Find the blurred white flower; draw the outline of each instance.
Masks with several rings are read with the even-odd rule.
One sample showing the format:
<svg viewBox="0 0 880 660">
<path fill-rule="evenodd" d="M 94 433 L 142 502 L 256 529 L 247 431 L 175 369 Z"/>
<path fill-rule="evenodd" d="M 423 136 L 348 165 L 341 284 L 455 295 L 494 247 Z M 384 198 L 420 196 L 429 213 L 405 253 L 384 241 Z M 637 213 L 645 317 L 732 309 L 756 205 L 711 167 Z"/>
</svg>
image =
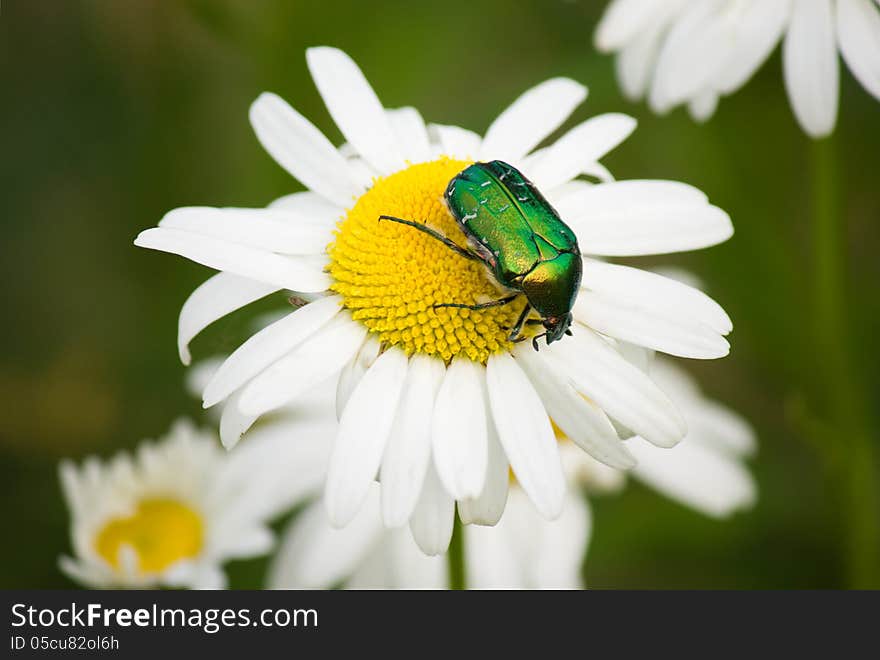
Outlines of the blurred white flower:
<svg viewBox="0 0 880 660">
<path fill-rule="evenodd" d="M 836 122 L 839 91 L 838 50 L 857 81 L 873 96 L 880 100 L 880 11 L 876 5 L 880 0 L 611 0 L 595 33 L 595 44 L 601 52 L 616 52 L 618 77 L 625 94 L 636 100 L 647 94 L 651 109 L 662 114 L 681 104 L 688 104 L 691 115 L 700 122 L 712 116 L 720 97 L 731 94 L 747 82 L 783 39 L 784 82 L 796 117 L 806 134 L 818 138 L 832 133 Z"/>
<path fill-rule="evenodd" d="M 584 257 L 582 285 L 573 309 L 573 335 L 535 352 L 528 344 L 513 345 L 507 336 L 525 302 L 477 310 L 433 307 L 438 302 L 482 302 L 503 296 L 481 267 L 421 232 L 377 218 L 384 214 L 424 222 L 465 244 L 465 238 L 442 199 L 449 181 L 476 159 L 502 159 L 525 171 L 569 224 L 586 254 L 605 256 L 630 256 L 691 250 L 721 243 L 733 233 L 729 217 L 692 186 L 670 181 L 613 181 L 598 160 L 632 133 L 634 120 L 618 113 L 602 115 L 580 123 L 547 148 L 534 150 L 586 97 L 586 88 L 570 79 L 553 78 L 524 93 L 492 123 L 484 137 L 458 127 L 426 124 L 414 108 L 386 110 L 355 63 L 340 50 L 324 47 L 307 51 L 308 66 L 328 109 L 349 143 L 337 149 L 306 119 L 274 94 L 263 94 L 251 107 L 251 122 L 265 149 L 310 191 L 286 196 L 264 209 L 181 208 L 166 214 L 159 226 L 140 233 L 136 245 L 178 254 L 221 271 L 196 290 L 182 307 L 178 348 L 185 363 L 189 361 L 188 343 L 202 328 L 234 310 L 280 289 L 323 294 L 252 336 L 224 362 L 202 393 L 207 408 L 224 402 L 220 438 L 230 447 L 258 418 L 302 397 L 320 382 L 335 378 L 339 428 L 332 452 L 324 501 L 331 519 L 340 527 L 355 518 L 379 473 L 383 519 L 388 526 L 410 525 L 422 550 L 435 555 L 448 546 L 457 500 L 476 522 L 493 524 L 501 518 L 507 494 L 509 469 L 545 518 L 559 516 L 565 499 L 565 482 L 549 416 L 578 446 L 612 467 L 630 468 L 635 460 L 617 433 L 623 427 L 664 448 L 677 444 L 687 429 L 676 407 L 655 383 L 622 355 L 630 344 L 679 356 L 708 359 L 727 355 L 731 321 L 720 306 L 696 289 L 641 270 Z M 575 179 L 584 173 L 606 181 L 595 185 Z"/>
<path fill-rule="evenodd" d="M 222 588 L 227 583 L 221 565 L 230 559 L 251 557 L 267 553 L 274 540 L 267 521 L 322 485 L 326 464 L 328 430 L 323 422 L 332 412 L 318 408 L 314 412 L 298 411 L 294 421 L 278 424 L 269 438 L 260 437 L 259 431 L 233 456 L 221 448 L 214 433 L 198 430 L 187 420 L 179 420 L 162 440 L 142 443 L 133 454 L 121 453 L 106 461 L 88 457 L 80 467 L 67 460 L 60 465 L 61 484 L 71 515 L 71 536 L 74 555 L 60 557 L 60 568 L 71 578 L 89 587 L 159 587 Z M 299 440 L 295 445 L 280 438 L 286 432 Z M 309 437 L 320 438 L 320 443 L 307 443 Z"/>
<path fill-rule="evenodd" d="M 468 587 L 474 588 L 578 588 L 582 586 L 582 567 L 592 531 L 592 518 L 583 492 L 593 495 L 617 491 L 624 487 L 627 474 L 597 462 L 562 437 L 560 447 L 569 488 L 560 518 L 550 522 L 540 515 L 524 491 L 515 484 L 510 489 L 505 514 L 495 527 L 468 525 L 463 527 Z M 362 510 L 344 529 L 333 527 L 320 500 L 312 501 L 289 526 L 272 561 L 267 585 L 271 588 L 446 588 L 448 584 L 446 557 L 422 555 L 406 528 L 387 529 L 382 525 L 379 487 L 372 485 Z M 680 401 L 690 429 L 686 439 L 672 450 L 661 450 L 635 436 L 626 442 L 639 460 L 631 475 L 663 494 L 710 517 L 721 518 L 755 503 L 756 486 L 743 460 L 755 450 L 754 435 L 741 417 L 703 396 L 689 376 L 661 358 L 651 366 L 651 373 Z"/>
</svg>

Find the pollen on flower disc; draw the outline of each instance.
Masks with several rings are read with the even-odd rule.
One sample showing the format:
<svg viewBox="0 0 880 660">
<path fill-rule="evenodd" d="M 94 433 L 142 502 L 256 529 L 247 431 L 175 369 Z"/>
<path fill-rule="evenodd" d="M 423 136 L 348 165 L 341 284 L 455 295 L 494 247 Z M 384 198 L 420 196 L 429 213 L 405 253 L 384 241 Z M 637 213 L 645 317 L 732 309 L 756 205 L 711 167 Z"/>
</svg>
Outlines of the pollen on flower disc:
<svg viewBox="0 0 880 660">
<path fill-rule="evenodd" d="M 98 532 L 95 541 L 95 550 L 112 566 L 119 569 L 119 551 L 124 544 L 135 552 L 140 572 L 147 574 L 160 572 L 176 562 L 196 556 L 202 548 L 204 531 L 201 518 L 198 513 L 183 503 L 171 499 L 158 498 L 142 500 L 131 516 L 112 519 Z"/>
<path fill-rule="evenodd" d="M 385 344 L 400 346 L 407 354 L 422 353 L 448 360 L 463 356 L 484 364 L 491 353 L 510 349 L 508 335 L 525 303 L 519 300 L 504 306 L 479 310 L 432 307 L 440 303 L 476 304 L 495 300 L 506 295 L 493 281 L 481 263 L 464 258 L 436 239 L 414 228 L 389 221 L 378 221 L 379 216 L 388 215 L 426 224 L 464 247 L 467 240 L 443 201 L 443 194 L 450 180 L 472 163 L 445 158 L 415 165 L 387 177 L 377 179 L 371 189 L 362 195 L 338 225 L 334 243 L 327 248 L 331 259 L 329 271 L 334 281 L 331 289 L 343 297 L 345 307 Z"/>
</svg>

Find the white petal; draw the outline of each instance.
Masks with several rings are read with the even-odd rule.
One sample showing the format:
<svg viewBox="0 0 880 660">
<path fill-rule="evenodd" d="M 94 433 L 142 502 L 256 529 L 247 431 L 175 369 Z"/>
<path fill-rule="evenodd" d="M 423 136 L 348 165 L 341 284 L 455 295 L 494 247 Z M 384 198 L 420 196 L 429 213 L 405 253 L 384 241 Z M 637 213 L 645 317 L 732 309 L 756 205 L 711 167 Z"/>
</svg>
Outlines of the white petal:
<svg viewBox="0 0 880 660">
<path fill-rule="evenodd" d="M 668 277 L 640 269 L 584 258 L 582 286 L 610 298 L 645 309 L 658 311 L 666 310 L 670 315 L 705 324 L 723 335 L 729 333 L 733 327 L 730 318 L 719 304 L 697 289 Z"/>
<path fill-rule="evenodd" d="M 321 502 L 316 502 L 298 516 L 285 532 L 277 553 L 270 567 L 267 587 L 274 589 L 325 589 L 333 587 L 345 580 L 378 542 L 382 531 L 375 501 L 348 525 L 341 529 L 333 527 L 328 519 Z"/>
<path fill-rule="evenodd" d="M 648 307 L 630 304 L 615 298 L 589 291 L 581 291 L 575 304 L 573 311 L 578 321 L 603 334 L 672 355 L 697 359 L 713 359 L 723 357 L 729 353 L 729 344 L 719 333 L 703 323 Z"/>
<path fill-rule="evenodd" d="M 787 91 L 795 114 L 804 131 L 812 137 L 817 138 L 830 134 L 836 122 L 839 87 L 839 74 L 831 0 L 794 0 L 791 22 L 783 46 L 784 77 Z"/>
<path fill-rule="evenodd" d="M 467 570 L 468 589 L 524 589 L 529 587 L 526 580 L 524 563 L 521 559 L 522 549 L 506 528 L 510 516 L 517 515 L 518 511 L 509 511 L 498 526 L 493 528 L 474 525 L 464 527 L 465 539 L 464 547 Z M 531 505 L 520 493 L 520 504 Z M 533 512 L 532 518 L 537 518 Z"/>
<path fill-rule="evenodd" d="M 424 481 L 422 492 L 415 510 L 410 520 L 410 529 L 414 539 L 424 553 L 432 556 L 444 553 L 448 548 L 452 533 L 455 509 L 455 502 L 446 491 L 440 481 L 432 464 L 429 464 Z"/>
<path fill-rule="evenodd" d="M 386 536 L 387 554 L 391 570 L 394 576 L 392 584 L 401 588 L 432 589 L 447 589 L 449 584 L 446 558 L 442 556 L 426 557 L 414 542 L 411 532 L 407 529 L 391 530 Z"/>
<path fill-rule="evenodd" d="M 670 400 L 645 374 L 622 357 L 602 339 L 589 329 L 582 326 L 574 330 L 574 335 L 545 348 L 548 354 L 559 356 L 555 367 L 564 369 L 571 383 L 578 391 L 591 399 L 610 416 L 654 444 L 667 447 L 673 446 L 684 437 L 687 429 L 684 419 Z"/>
<path fill-rule="evenodd" d="M 483 387 L 483 366 L 467 359 L 456 359 L 448 366 L 436 398 L 432 420 L 431 435 L 434 463 L 439 477 L 448 492 L 456 499 L 476 497 L 481 493 L 485 482 L 488 459 L 487 426 Z"/>
<path fill-rule="evenodd" d="M 217 590 L 226 589 L 228 585 L 228 581 L 226 576 L 221 567 L 213 564 L 202 565 L 199 566 L 189 579 L 189 583 L 193 589 L 202 590 Z"/>
<path fill-rule="evenodd" d="M 381 343 L 375 335 L 369 334 L 354 358 L 344 367 L 338 380 L 335 399 L 337 420 L 341 417 L 347 403 L 363 376 L 379 355 Z"/>
<path fill-rule="evenodd" d="M 341 527 L 353 519 L 360 509 L 380 466 L 383 452 L 391 430 L 407 371 L 408 359 L 402 350 L 391 348 L 379 356 L 363 377 L 346 406 L 339 423 L 339 429 L 331 457 L 325 493 L 325 505 L 331 521 L 335 525 Z"/>
<path fill-rule="evenodd" d="M 431 455 L 431 423 L 436 395 L 445 374 L 445 368 L 442 361 L 423 355 L 416 355 L 410 361 L 409 369 L 392 430 L 384 454 L 381 469 L 381 500 L 383 517 L 386 525 L 390 527 L 402 526 L 409 519 L 419 498 Z"/>
<path fill-rule="evenodd" d="M 618 79 L 625 96 L 631 100 L 641 99 L 645 94 L 649 86 L 663 38 L 668 24 L 668 20 L 656 20 L 637 38 L 630 41 L 620 52 L 616 60 L 615 67 Z"/>
<path fill-rule="evenodd" d="M 720 0 L 704 0 L 703 2 L 691 3 L 671 28 L 657 58 L 656 68 L 649 95 L 649 102 L 655 112 L 662 113 L 698 94 L 701 90 L 712 85 L 712 81 L 725 66 L 730 52 L 731 26 L 720 6 Z"/>
<path fill-rule="evenodd" d="M 219 476 L 228 492 L 235 493 L 234 501 L 224 503 L 220 515 L 223 521 L 269 520 L 292 509 L 296 505 L 319 495 L 324 486 L 331 444 L 336 435 L 338 425 L 332 415 L 327 395 L 332 389 L 329 382 L 319 387 L 321 397 L 306 395 L 285 411 L 284 417 L 251 430 L 243 443 L 230 453 L 223 469 L 219 470 Z"/>
<path fill-rule="evenodd" d="M 637 204 L 643 206 L 668 206 L 699 205 L 707 203 L 708 199 L 704 193 L 692 186 L 677 181 L 659 180 L 628 180 L 594 185 L 582 182 L 570 182 L 564 190 L 565 194 L 559 197 L 553 196 L 554 206 L 566 220 L 576 220 L 605 211 L 611 210 L 623 204 Z"/>
<path fill-rule="evenodd" d="M 683 369 L 671 361 L 664 359 L 657 359 L 651 364 L 649 373 L 654 381 L 678 403 L 689 424 L 688 442 L 699 442 L 710 445 L 718 450 L 740 456 L 752 454 L 756 450 L 755 432 L 741 416 L 727 408 L 707 398 L 701 393 L 695 380 Z"/>
<path fill-rule="evenodd" d="M 300 257 L 285 256 L 242 245 L 229 243 L 223 240 L 183 231 L 156 227 L 141 232 L 135 241 L 135 245 L 180 255 L 206 266 L 295 291 L 314 292 L 326 290 L 331 283 L 330 277 L 310 260 Z"/>
<path fill-rule="evenodd" d="M 607 7 L 596 29 L 594 37 L 596 48 L 601 52 L 609 52 L 617 50 L 633 40 L 641 32 L 650 28 L 663 12 L 663 5 L 668 4 L 671 0 L 614 0 Z"/>
<path fill-rule="evenodd" d="M 83 561 L 66 556 L 60 556 L 58 562 L 58 566 L 62 573 L 66 575 L 71 580 L 87 587 L 105 588 L 112 585 L 112 580 L 110 575 L 97 569 L 97 567 Z"/>
<path fill-rule="evenodd" d="M 575 81 L 565 78 L 555 78 L 546 81 L 527 91 L 522 95 L 494 121 L 487 131 L 480 150 L 480 159 L 498 159 L 510 162 L 519 160 L 562 124 L 576 107 L 583 102 L 587 94 L 586 88 Z"/>
<path fill-rule="evenodd" d="M 231 273 L 221 272 L 211 277 L 194 290 L 182 307 L 178 322 L 178 349 L 182 364 L 189 365 L 191 361 L 191 355 L 188 347 L 191 340 L 210 324 L 236 310 L 279 290 L 277 286 L 235 275 Z"/>
<path fill-rule="evenodd" d="M 655 360 L 656 353 L 652 350 L 638 345 L 623 341 L 618 339 L 614 343 L 617 352 L 625 359 L 644 372 L 648 373 Z"/>
<path fill-rule="evenodd" d="M 479 153 L 482 139 L 477 133 L 457 126 L 430 124 L 428 127 L 429 133 L 435 141 L 439 143 L 442 155 L 462 159 L 475 159 Z"/>
<path fill-rule="evenodd" d="M 258 139 L 269 154 L 294 177 L 307 187 L 340 206 L 348 207 L 363 190 L 349 170 L 344 158 L 340 156 L 334 147 L 316 127 L 275 94 L 263 93 L 250 107 L 250 120 Z"/>
<path fill-rule="evenodd" d="M 273 533 L 268 528 L 261 526 L 251 526 L 250 528 L 240 529 L 235 536 L 227 537 L 222 547 L 223 558 L 240 559 L 250 558 L 266 554 L 273 548 L 275 539 Z"/>
<path fill-rule="evenodd" d="M 580 492 L 572 492 L 567 496 L 562 514 L 557 520 L 543 523 L 535 558 L 531 565 L 532 579 L 531 588 L 542 589 L 580 589 L 584 587 L 581 572 L 592 531 L 592 520 L 590 510 L 585 499 Z"/>
<path fill-rule="evenodd" d="M 554 367 L 553 363 L 547 361 L 549 354 L 539 354 L 525 343 L 516 348 L 515 355 L 537 390 L 550 417 L 569 439 L 597 460 L 612 467 L 624 470 L 634 467 L 635 461 L 620 438 L 606 415 L 593 403 L 585 399 L 572 388 L 565 379 L 564 373 Z"/>
<path fill-rule="evenodd" d="M 384 534 L 381 542 L 351 576 L 344 586 L 349 589 L 446 589 L 448 585 L 446 557 L 440 556 L 427 557 L 415 544 L 409 529 L 391 530 Z"/>
<path fill-rule="evenodd" d="M 583 174 L 593 177 L 603 183 L 614 182 L 614 177 L 607 168 L 605 168 L 602 164 L 594 162 L 583 168 Z"/>
<path fill-rule="evenodd" d="M 242 389 L 239 409 L 245 414 L 259 416 L 297 398 L 314 386 L 340 371 L 361 346 L 367 329 L 353 320 L 346 314 L 339 314 L 323 328 L 323 329 L 257 376 Z"/>
<path fill-rule="evenodd" d="M 331 227 L 320 221 L 315 221 L 291 211 L 239 208 L 183 207 L 168 212 L 159 223 L 160 227 L 179 230 L 212 237 L 225 241 L 283 254 L 300 255 L 324 254 L 328 243 L 332 241 Z"/>
<path fill-rule="evenodd" d="M 547 149 L 546 154 L 531 172 L 532 180 L 539 189 L 549 189 L 571 180 L 580 174 L 585 168 L 601 158 L 628 137 L 636 127 L 636 120 L 624 114 L 608 113 L 591 118 L 568 132 Z"/>
<path fill-rule="evenodd" d="M 404 158 L 411 163 L 419 163 L 431 160 L 432 154 L 428 133 L 423 119 L 418 111 L 411 106 L 386 111 Z"/>
<path fill-rule="evenodd" d="M 546 410 L 530 382 L 516 362 L 508 353 L 490 355 L 486 370 L 486 381 L 493 419 L 500 439 L 517 479 L 540 513 L 551 520 L 560 514 L 564 498 L 565 486 L 556 440 Z"/>
<path fill-rule="evenodd" d="M 556 210 L 576 233 L 582 253 L 612 256 L 633 256 L 649 254 L 659 254 L 703 248 L 725 241 L 732 235 L 733 231 L 729 216 L 722 210 L 697 199 L 705 197 L 699 191 L 683 184 L 655 181 L 628 181 L 597 184 L 565 197 Z"/>
<path fill-rule="evenodd" d="M 493 526 L 501 519 L 507 501 L 510 478 L 510 470 L 506 455 L 501 445 L 493 421 L 488 418 L 488 464 L 485 484 L 482 493 L 476 498 L 462 500 L 458 502 L 458 511 L 461 521 L 465 524 L 471 524 Z"/>
<path fill-rule="evenodd" d="M 207 385 L 203 394 L 204 407 L 210 407 L 221 401 L 248 381 L 316 332 L 331 320 L 341 310 L 341 299 L 337 296 L 328 296 L 299 308 L 253 335 L 229 356 Z"/>
<path fill-rule="evenodd" d="M 707 515 L 715 517 L 724 517 L 738 510 L 750 507 L 756 499 L 756 485 L 748 470 L 736 459 L 686 439 L 674 449 L 662 450 L 648 444 L 639 437 L 629 441 L 631 449 L 640 462 L 633 471 L 634 476 L 671 498 Z"/>
<path fill-rule="evenodd" d="M 255 422 L 258 416 L 241 412 L 239 408 L 240 397 L 241 393 L 237 392 L 227 402 L 222 411 L 219 430 L 222 445 L 225 449 L 230 450 L 236 446 L 244 433 L 248 431 Z"/>
<path fill-rule="evenodd" d="M 300 216 L 306 217 L 314 221 L 321 221 L 331 226 L 341 219 L 344 214 L 344 208 L 311 191 L 302 191 L 283 196 L 274 200 L 268 205 L 268 209 L 275 209 L 285 211 L 290 211 Z"/>
<path fill-rule="evenodd" d="M 389 174 L 406 166 L 392 127 L 381 103 L 356 63 L 344 51 L 329 47 L 315 47 L 307 50 L 307 63 L 312 76 L 330 114 L 345 137 L 369 163 L 382 173 Z"/>
<path fill-rule="evenodd" d="M 586 190 L 594 187 L 594 184 L 583 180 L 572 180 L 555 187 L 543 191 L 545 196 L 558 211 L 569 198 L 576 198 Z M 570 211 L 570 208 L 566 207 L 565 208 Z M 533 155 L 528 158 L 532 159 Z"/>
<path fill-rule="evenodd" d="M 880 100 L 880 11 L 868 0 L 837 0 L 837 32 L 841 53 L 849 68 L 865 89 L 876 98 Z"/>
<path fill-rule="evenodd" d="M 688 422 L 689 431 L 688 442 L 699 442 L 716 450 L 740 456 L 748 456 L 754 453 L 756 446 L 755 433 L 751 426 L 741 416 L 729 409 L 713 401 L 705 399 L 697 406 L 687 408 L 684 413 Z"/>
<path fill-rule="evenodd" d="M 734 47 L 725 65 L 712 82 L 714 88 L 723 95 L 729 94 L 742 86 L 767 59 L 779 41 L 791 15 L 791 0 L 774 0 L 758 2 L 742 3 L 737 7 L 738 11 L 730 17 L 735 23 Z"/>
<path fill-rule="evenodd" d="M 718 105 L 719 97 L 718 93 L 713 90 L 706 90 L 691 99 L 688 105 L 689 112 L 693 119 L 699 123 L 707 121 L 714 113 Z"/>
</svg>

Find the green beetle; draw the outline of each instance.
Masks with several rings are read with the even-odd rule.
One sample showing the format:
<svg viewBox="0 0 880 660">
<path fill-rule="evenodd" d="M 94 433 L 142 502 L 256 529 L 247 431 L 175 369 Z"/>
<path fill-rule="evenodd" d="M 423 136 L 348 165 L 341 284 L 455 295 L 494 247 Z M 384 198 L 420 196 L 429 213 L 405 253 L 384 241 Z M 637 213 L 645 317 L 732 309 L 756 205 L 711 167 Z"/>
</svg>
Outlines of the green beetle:
<svg viewBox="0 0 880 660">
<path fill-rule="evenodd" d="M 571 335 L 572 307 L 576 299 L 582 275 L 582 263 L 576 236 L 533 184 L 518 170 L 504 161 L 476 162 L 452 178 L 444 194 L 445 202 L 467 238 L 469 246 L 465 249 L 439 232 L 421 223 L 385 215 L 379 218 L 413 227 L 437 239 L 462 256 L 485 264 L 500 285 L 514 292 L 510 295 L 495 301 L 478 304 L 442 303 L 433 307 L 452 307 L 476 310 L 508 304 L 523 294 L 528 301 L 509 336 L 511 341 L 520 341 L 524 324 L 542 324 L 545 332 L 532 338 L 533 347 L 538 350 L 537 338 L 545 337 L 548 345 L 566 334 Z M 532 308 L 540 315 L 541 319 L 527 319 Z"/>
</svg>

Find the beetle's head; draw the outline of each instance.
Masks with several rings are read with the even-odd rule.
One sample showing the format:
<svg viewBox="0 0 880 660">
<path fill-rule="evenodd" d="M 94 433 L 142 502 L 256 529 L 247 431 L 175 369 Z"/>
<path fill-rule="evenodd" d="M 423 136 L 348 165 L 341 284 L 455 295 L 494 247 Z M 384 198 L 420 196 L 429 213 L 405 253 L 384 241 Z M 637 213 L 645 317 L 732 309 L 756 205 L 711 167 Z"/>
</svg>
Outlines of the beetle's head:
<svg viewBox="0 0 880 660">
<path fill-rule="evenodd" d="M 570 327 L 573 318 L 570 312 L 562 316 L 548 317 L 542 319 L 542 324 L 545 330 L 544 336 L 548 345 L 560 339 L 566 334 L 571 335 Z"/>
<path fill-rule="evenodd" d="M 548 344 L 560 339 L 568 331 L 572 321 L 571 310 L 577 295 L 581 279 L 581 260 L 579 256 L 571 253 L 561 253 L 556 258 L 539 262 L 522 280 L 521 289 L 526 296 L 531 306 L 542 318 L 542 324 L 546 332 L 546 340 Z"/>
</svg>

